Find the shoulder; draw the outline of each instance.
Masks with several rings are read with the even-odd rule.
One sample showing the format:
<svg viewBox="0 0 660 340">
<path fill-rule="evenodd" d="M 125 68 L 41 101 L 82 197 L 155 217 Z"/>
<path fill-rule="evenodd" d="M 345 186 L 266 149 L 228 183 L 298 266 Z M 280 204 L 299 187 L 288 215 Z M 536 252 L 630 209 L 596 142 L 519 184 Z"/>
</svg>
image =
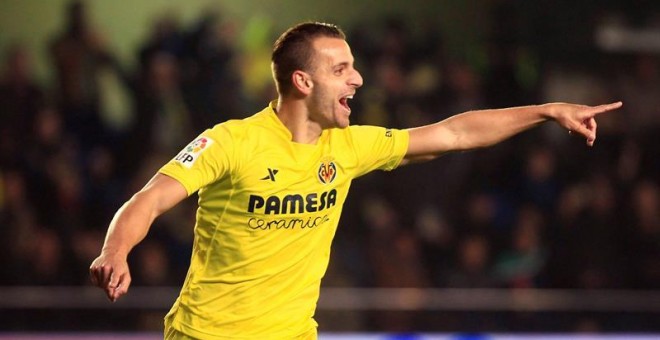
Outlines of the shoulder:
<svg viewBox="0 0 660 340">
<path fill-rule="evenodd" d="M 357 139 L 370 139 L 376 137 L 392 137 L 393 134 L 398 132 L 399 130 L 384 127 L 368 125 L 352 125 L 347 128 L 342 130 L 344 134 L 352 138 Z"/>
<path fill-rule="evenodd" d="M 259 117 L 259 113 L 243 119 L 233 119 L 217 124 L 204 133 L 207 134 L 212 138 L 230 138 L 234 139 L 239 138 L 243 138 L 249 135 L 251 131 L 252 131 L 260 126 L 263 119 Z"/>
</svg>

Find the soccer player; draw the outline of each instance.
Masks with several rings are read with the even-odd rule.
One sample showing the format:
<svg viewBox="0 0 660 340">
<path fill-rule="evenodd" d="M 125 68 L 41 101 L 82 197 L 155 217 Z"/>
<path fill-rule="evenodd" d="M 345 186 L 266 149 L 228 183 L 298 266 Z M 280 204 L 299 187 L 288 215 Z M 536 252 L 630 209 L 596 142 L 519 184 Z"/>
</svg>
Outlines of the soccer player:
<svg viewBox="0 0 660 340">
<path fill-rule="evenodd" d="M 168 163 L 138 192 L 118 210 L 110 224 L 101 255 L 91 263 L 90 272 L 92 282 L 103 289 L 112 302 L 127 293 L 131 280 L 126 258 L 132 248 L 145 237 L 154 219 L 193 193 L 198 192 L 199 197 L 190 267 L 178 299 L 165 318 L 165 338 L 170 339 L 316 339 L 317 325 L 313 318 L 323 276 L 327 268 L 333 236 L 352 180 L 374 170 L 389 170 L 416 161 L 430 160 L 446 152 L 486 147 L 546 121 L 554 120 L 565 128 L 586 138 L 588 146 L 596 140 L 596 115 L 621 107 L 620 102 L 595 107 L 562 103 L 467 112 L 430 125 L 404 130 L 370 126 L 349 126 L 350 101 L 364 81 L 354 66 L 354 59 L 343 32 L 334 25 L 306 22 L 295 26 L 283 33 L 275 43 L 272 55 L 272 70 L 279 97 L 261 111 L 246 119 L 227 121 L 203 132 Z"/>
</svg>

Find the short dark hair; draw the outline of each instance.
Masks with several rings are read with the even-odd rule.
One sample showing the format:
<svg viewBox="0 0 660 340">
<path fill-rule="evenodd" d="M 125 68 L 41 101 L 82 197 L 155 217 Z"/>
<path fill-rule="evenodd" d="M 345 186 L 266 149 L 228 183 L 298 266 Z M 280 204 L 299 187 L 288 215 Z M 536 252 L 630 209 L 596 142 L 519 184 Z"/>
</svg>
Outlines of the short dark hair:
<svg viewBox="0 0 660 340">
<path fill-rule="evenodd" d="M 345 33 L 337 26 L 332 24 L 316 22 L 305 22 L 296 25 L 288 29 L 278 38 L 274 44 L 271 60 L 273 76 L 277 87 L 278 93 L 283 94 L 288 94 L 292 88 L 291 76 L 295 70 L 309 70 L 313 53 L 312 44 L 313 40 L 320 37 L 325 37 L 346 39 Z"/>
</svg>

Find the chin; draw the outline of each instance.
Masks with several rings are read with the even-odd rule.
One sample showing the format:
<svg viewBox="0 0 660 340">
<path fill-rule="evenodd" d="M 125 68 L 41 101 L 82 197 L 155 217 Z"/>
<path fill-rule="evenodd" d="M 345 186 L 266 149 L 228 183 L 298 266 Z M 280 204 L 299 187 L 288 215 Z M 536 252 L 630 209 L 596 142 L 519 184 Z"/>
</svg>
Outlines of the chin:
<svg viewBox="0 0 660 340">
<path fill-rule="evenodd" d="M 350 122 L 347 118 L 345 121 L 339 122 L 337 124 L 337 128 L 343 129 L 348 127 L 350 124 Z"/>
<path fill-rule="evenodd" d="M 341 129 L 348 127 L 350 124 L 350 118 L 349 113 L 343 113 L 340 117 L 336 122 L 338 128 L 343 128 Z"/>
</svg>

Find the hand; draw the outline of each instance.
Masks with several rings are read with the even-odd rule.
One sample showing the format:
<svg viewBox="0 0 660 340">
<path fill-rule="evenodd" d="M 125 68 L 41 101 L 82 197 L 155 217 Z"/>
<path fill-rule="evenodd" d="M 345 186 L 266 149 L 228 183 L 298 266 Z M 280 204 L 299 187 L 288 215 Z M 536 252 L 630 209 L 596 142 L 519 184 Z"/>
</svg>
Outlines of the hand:
<svg viewBox="0 0 660 340">
<path fill-rule="evenodd" d="M 104 251 L 100 256 L 93 261 L 90 267 L 90 278 L 93 284 L 105 290 L 107 296 L 110 301 L 114 302 L 127 292 L 131 282 L 131 278 L 126 258 L 127 257 L 116 254 L 106 254 Z"/>
<path fill-rule="evenodd" d="M 552 104 L 551 115 L 560 125 L 567 129 L 572 134 L 577 133 L 583 136 L 587 139 L 587 145 L 593 146 L 596 136 L 597 124 L 595 118 L 596 115 L 622 107 L 622 101 L 608 104 L 595 106 L 578 105 L 574 104 L 558 103 Z"/>
</svg>

